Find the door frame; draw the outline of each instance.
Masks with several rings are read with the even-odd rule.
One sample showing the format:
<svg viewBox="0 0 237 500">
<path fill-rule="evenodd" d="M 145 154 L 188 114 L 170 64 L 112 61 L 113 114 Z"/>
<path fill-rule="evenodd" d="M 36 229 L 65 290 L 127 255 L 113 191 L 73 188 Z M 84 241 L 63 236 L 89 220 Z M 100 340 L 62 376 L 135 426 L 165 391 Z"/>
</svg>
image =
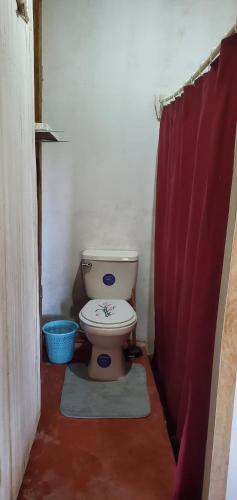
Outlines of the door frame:
<svg viewBox="0 0 237 500">
<path fill-rule="evenodd" d="M 42 81 L 43 77 L 42 62 L 42 0 L 33 0 L 33 11 L 34 33 L 34 75 L 35 97 L 35 122 L 42 123 Z M 42 150 L 41 143 L 36 143 L 35 147 L 36 155 L 37 192 L 38 220 L 38 258 L 39 280 L 39 303 L 40 321 L 42 317 L 42 300 L 43 296 L 42 281 Z"/>
<path fill-rule="evenodd" d="M 231 429 L 233 411 L 237 365 L 237 133 L 236 136 L 232 186 L 223 268 L 219 302 L 212 376 L 211 394 L 204 478 L 202 500 L 224 500 L 226 492 L 228 467 L 230 447 Z M 35 122 L 42 122 L 42 81 L 43 77 L 42 62 L 42 0 L 33 0 L 34 36 L 34 64 L 35 86 Z M 40 319 L 42 315 L 42 201 L 42 156 L 41 143 L 36 143 L 36 150 L 38 217 L 38 253 L 39 275 L 39 295 Z"/>
</svg>

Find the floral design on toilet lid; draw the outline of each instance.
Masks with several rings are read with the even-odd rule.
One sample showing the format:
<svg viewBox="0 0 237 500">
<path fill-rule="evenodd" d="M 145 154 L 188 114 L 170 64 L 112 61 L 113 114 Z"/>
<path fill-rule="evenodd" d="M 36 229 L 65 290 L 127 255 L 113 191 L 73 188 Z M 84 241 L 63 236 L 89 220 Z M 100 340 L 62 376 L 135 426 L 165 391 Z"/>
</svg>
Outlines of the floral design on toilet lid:
<svg viewBox="0 0 237 500">
<path fill-rule="evenodd" d="M 124 300 L 120 299 L 93 299 L 88 302 L 82 309 L 80 313 L 81 319 L 87 320 L 95 323 L 107 325 L 117 324 L 121 324 L 131 320 L 136 320 L 136 314 L 134 310 L 128 302 Z"/>
<path fill-rule="evenodd" d="M 113 311 L 115 310 L 116 306 L 117 305 L 112 305 L 111 303 L 107 302 L 101 302 L 103 303 L 99 304 L 98 308 L 95 309 L 95 312 L 96 316 L 100 317 L 102 316 L 103 318 L 103 313 L 105 317 L 108 317 L 115 313 Z"/>
</svg>

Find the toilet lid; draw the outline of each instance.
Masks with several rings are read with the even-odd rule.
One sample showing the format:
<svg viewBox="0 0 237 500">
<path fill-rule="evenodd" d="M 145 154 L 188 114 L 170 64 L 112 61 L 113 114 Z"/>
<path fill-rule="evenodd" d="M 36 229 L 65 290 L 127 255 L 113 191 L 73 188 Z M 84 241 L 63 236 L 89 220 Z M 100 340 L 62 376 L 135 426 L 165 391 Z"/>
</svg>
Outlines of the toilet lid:
<svg viewBox="0 0 237 500">
<path fill-rule="evenodd" d="M 124 300 L 95 299 L 96 300 L 90 300 L 83 308 L 80 313 L 83 319 L 96 323 L 107 325 L 120 324 L 124 323 L 134 318 L 135 312 L 129 303 Z"/>
</svg>

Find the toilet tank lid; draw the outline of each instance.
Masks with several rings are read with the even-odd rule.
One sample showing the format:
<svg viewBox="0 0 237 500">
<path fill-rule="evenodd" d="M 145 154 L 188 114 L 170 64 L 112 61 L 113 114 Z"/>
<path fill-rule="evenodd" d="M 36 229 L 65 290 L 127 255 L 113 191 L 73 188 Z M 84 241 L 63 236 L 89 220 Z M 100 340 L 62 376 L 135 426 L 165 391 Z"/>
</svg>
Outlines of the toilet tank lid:
<svg viewBox="0 0 237 500">
<path fill-rule="evenodd" d="M 112 261 L 116 262 L 118 261 L 131 262 L 138 261 L 138 253 L 137 251 L 129 250 L 85 250 L 81 252 L 81 257 L 82 259 L 93 260 Z"/>
</svg>

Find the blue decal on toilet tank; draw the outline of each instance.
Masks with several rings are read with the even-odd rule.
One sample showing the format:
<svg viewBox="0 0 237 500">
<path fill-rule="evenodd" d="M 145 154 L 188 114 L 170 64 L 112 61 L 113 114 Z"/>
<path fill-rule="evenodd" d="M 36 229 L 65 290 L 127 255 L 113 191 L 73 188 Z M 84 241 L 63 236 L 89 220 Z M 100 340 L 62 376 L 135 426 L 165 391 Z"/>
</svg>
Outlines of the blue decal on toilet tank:
<svg viewBox="0 0 237 500">
<path fill-rule="evenodd" d="M 112 274 L 108 274 L 110 273 L 103 275 L 103 283 L 108 286 L 110 286 L 114 284 L 115 282 L 115 276 Z"/>
<path fill-rule="evenodd" d="M 110 366 L 111 362 L 111 357 L 107 354 L 103 354 L 105 353 L 101 354 L 97 357 L 97 362 L 99 366 L 103 368 L 108 368 L 106 367 Z"/>
</svg>

